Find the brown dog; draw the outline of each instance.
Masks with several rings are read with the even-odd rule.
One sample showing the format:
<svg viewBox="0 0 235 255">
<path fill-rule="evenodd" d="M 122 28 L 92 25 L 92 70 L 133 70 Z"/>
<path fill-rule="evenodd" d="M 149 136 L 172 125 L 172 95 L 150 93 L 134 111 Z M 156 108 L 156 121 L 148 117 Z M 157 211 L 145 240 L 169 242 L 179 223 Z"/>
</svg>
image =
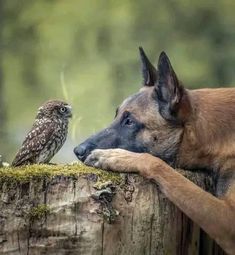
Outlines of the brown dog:
<svg viewBox="0 0 235 255">
<path fill-rule="evenodd" d="M 158 183 L 163 193 L 189 217 L 199 225 L 229 254 L 235 254 L 235 89 L 231 88 L 221 89 L 208 89 L 186 90 L 179 81 L 165 53 L 160 54 L 157 71 L 150 62 L 141 48 L 140 49 L 144 81 L 144 87 L 136 94 L 127 98 L 117 110 L 115 119 L 109 127 L 88 139 L 74 150 L 77 157 L 89 165 L 109 170 L 124 172 L 136 172 Z M 189 169 L 207 169 L 217 176 L 216 181 L 217 198 L 206 192 L 174 170 L 173 167 Z"/>
</svg>

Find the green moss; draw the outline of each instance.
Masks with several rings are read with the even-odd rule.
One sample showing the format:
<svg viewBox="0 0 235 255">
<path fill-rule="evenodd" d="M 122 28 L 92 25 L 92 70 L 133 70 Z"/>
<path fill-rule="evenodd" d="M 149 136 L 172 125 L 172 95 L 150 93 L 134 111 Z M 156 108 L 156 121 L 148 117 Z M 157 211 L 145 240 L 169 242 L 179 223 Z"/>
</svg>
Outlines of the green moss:
<svg viewBox="0 0 235 255">
<path fill-rule="evenodd" d="M 32 207 L 29 212 L 29 219 L 32 220 L 39 220 L 43 218 L 50 212 L 50 208 L 45 204 L 41 204 L 35 207 Z"/>
<path fill-rule="evenodd" d="M 31 180 L 46 178 L 50 179 L 57 176 L 63 176 L 72 177 L 76 178 L 80 176 L 84 176 L 92 174 L 96 175 L 99 179 L 96 181 L 103 182 L 111 181 L 117 184 L 121 182 L 121 178 L 119 174 L 102 170 L 86 166 L 80 163 L 76 163 L 71 165 L 31 165 L 20 167 L 15 168 L 11 167 L 0 168 L 0 184 L 7 183 L 17 182 L 18 183 L 25 183 Z"/>
</svg>

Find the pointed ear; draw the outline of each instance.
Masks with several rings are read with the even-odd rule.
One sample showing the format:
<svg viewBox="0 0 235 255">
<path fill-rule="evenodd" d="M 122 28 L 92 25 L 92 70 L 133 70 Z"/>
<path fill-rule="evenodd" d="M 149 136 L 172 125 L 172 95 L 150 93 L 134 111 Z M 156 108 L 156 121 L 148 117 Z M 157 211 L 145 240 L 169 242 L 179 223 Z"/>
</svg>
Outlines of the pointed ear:
<svg viewBox="0 0 235 255">
<path fill-rule="evenodd" d="M 160 55 L 158 65 L 158 78 L 155 87 L 155 94 L 156 94 L 159 107 L 159 111 L 162 117 L 170 121 L 182 122 L 186 119 L 191 109 L 190 104 L 189 98 L 187 93 L 183 86 L 180 83 L 171 65 L 170 61 L 165 52 L 162 52 Z"/>
<path fill-rule="evenodd" d="M 157 79 L 157 71 L 156 69 L 151 63 L 147 57 L 142 47 L 139 47 L 140 56 L 141 60 L 142 67 L 143 83 L 144 86 L 154 86 L 155 83 Z"/>
</svg>

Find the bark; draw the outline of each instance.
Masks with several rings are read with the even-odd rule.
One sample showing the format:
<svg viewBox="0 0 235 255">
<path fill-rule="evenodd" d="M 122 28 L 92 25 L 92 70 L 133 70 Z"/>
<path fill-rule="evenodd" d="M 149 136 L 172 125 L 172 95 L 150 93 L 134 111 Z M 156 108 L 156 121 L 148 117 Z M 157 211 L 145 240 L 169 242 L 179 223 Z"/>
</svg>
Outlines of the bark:
<svg viewBox="0 0 235 255">
<path fill-rule="evenodd" d="M 70 254 L 95 255 L 142 255 L 146 254 L 151 255 L 200 255 L 210 255 L 223 254 L 217 245 L 193 223 L 159 192 L 157 185 L 150 182 L 137 175 L 131 175 L 123 177 L 123 182 L 117 185 L 110 182 L 99 185 L 95 174 L 89 174 L 82 177 L 75 178 L 58 176 L 53 178 L 33 179 L 29 182 L 21 184 L 15 182 L 9 183 L 2 182 L 0 189 L 0 254 L 16 255 L 20 254 L 35 255 L 41 254 L 60 255 Z M 203 188 L 212 190 L 210 178 L 201 174 L 181 172 Z"/>
</svg>

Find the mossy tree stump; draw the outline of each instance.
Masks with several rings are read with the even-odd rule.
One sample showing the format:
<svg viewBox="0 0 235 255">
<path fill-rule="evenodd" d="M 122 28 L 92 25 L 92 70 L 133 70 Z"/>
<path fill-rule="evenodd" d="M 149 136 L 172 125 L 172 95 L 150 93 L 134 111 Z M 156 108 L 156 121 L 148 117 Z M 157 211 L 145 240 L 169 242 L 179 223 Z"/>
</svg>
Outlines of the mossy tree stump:
<svg viewBox="0 0 235 255">
<path fill-rule="evenodd" d="M 54 166 L 36 165 L 20 169 L 0 168 L 0 190 L 1 194 L 0 205 L 0 254 L 16 255 L 21 254 L 35 255 L 42 254 L 57 255 L 74 254 L 88 255 L 92 254 L 97 255 L 142 255 L 146 254 L 151 255 L 187 255 L 208 255 L 223 254 L 219 247 L 203 233 L 197 225 L 193 223 L 159 192 L 156 184 L 150 182 L 137 175 L 121 175 L 110 173 L 76 164 L 69 166 Z M 204 189 L 212 189 L 209 179 L 206 175 L 180 171 L 185 175 Z"/>
</svg>

